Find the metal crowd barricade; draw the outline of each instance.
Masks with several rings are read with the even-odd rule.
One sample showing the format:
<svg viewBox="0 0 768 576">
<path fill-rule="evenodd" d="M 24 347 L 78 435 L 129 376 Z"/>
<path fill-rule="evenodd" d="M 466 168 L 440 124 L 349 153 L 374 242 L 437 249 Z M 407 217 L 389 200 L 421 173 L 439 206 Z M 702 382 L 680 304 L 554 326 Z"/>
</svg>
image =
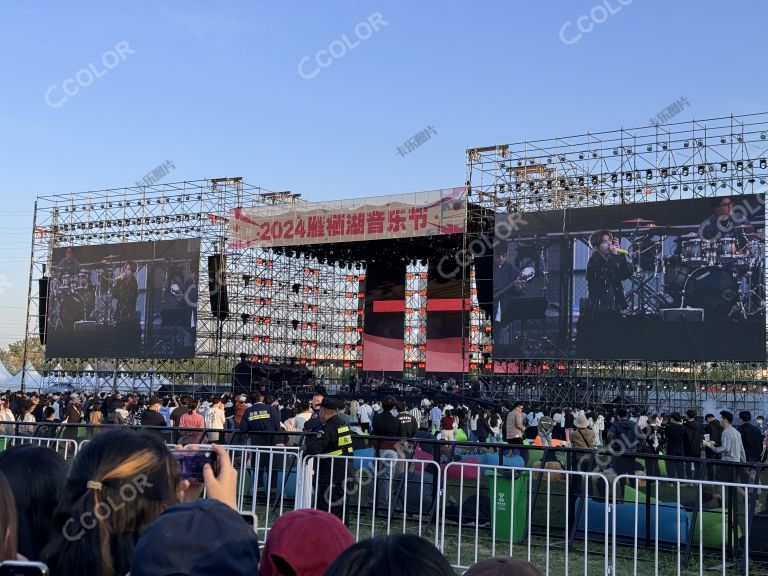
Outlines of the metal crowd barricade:
<svg viewBox="0 0 768 576">
<path fill-rule="evenodd" d="M 560 469 L 501 466 L 469 462 L 450 462 L 443 471 L 441 537 L 441 550 L 454 568 L 464 569 L 481 560 L 498 555 L 520 556 L 524 555 L 546 574 L 568 574 L 571 565 L 583 564 L 583 573 L 608 573 L 610 558 L 610 540 L 608 531 L 598 529 L 608 525 L 609 486 L 606 478 L 598 473 L 569 471 Z M 594 522 L 590 515 L 599 517 Z"/>
<path fill-rule="evenodd" d="M 613 510 L 612 514 L 613 552 L 612 563 L 614 567 L 625 566 L 619 573 L 626 574 L 638 574 L 714 574 L 753 573 L 758 562 L 763 566 L 757 571 L 764 574 L 768 557 L 768 518 L 763 512 L 768 506 L 768 486 L 730 481 L 699 480 L 649 476 L 621 475 L 614 479 L 612 489 Z M 722 477 L 748 478 L 748 467 L 731 467 L 722 471 Z M 619 553 L 631 548 L 631 559 Z"/>
<path fill-rule="evenodd" d="M 224 446 L 228 453 L 238 474 L 237 504 L 240 512 L 254 514 L 257 518 L 259 535 L 264 542 L 274 519 L 285 513 L 296 509 L 300 501 L 299 483 L 302 463 L 300 450 L 294 447 Z"/>
<path fill-rule="evenodd" d="M 402 533 L 412 533 L 429 539 L 439 546 L 439 491 L 442 475 L 439 465 L 434 461 L 399 457 L 345 456 L 313 455 L 304 457 L 303 464 L 304 478 L 302 484 L 303 496 L 302 507 L 319 509 L 334 513 L 345 521 L 357 541 L 383 534 Z M 321 469 L 324 465 L 330 468 L 330 475 L 326 481 L 321 481 Z M 336 488 L 332 490 L 326 489 L 326 483 Z"/>
<path fill-rule="evenodd" d="M 76 457 L 79 447 L 77 440 L 52 438 L 32 436 L 11 436 L 1 435 L 0 442 L 4 443 L 4 449 L 12 446 L 26 444 L 51 448 L 62 456 L 66 460 Z"/>
</svg>

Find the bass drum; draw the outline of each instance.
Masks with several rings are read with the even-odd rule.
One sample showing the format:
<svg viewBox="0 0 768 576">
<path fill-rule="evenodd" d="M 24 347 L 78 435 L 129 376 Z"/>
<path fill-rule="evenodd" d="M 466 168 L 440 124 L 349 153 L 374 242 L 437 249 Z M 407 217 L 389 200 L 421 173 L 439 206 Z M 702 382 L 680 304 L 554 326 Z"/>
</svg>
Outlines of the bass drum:
<svg viewBox="0 0 768 576">
<path fill-rule="evenodd" d="M 728 270 L 713 266 L 694 267 L 675 258 L 670 258 L 665 261 L 664 285 L 667 292 L 671 295 L 676 306 L 683 304 L 688 307 L 696 307 L 705 309 L 705 317 L 726 318 L 738 300 L 738 285 L 736 280 Z M 685 290 L 685 299 L 683 303 L 683 290 Z"/>
</svg>

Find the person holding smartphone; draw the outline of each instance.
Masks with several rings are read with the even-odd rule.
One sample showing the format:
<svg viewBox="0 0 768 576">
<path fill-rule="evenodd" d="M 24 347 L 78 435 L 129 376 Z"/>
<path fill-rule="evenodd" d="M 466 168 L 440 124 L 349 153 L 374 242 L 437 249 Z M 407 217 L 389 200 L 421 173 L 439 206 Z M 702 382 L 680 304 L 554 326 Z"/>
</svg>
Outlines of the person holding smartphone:
<svg viewBox="0 0 768 576">
<path fill-rule="evenodd" d="M 196 500 L 205 486 L 209 498 L 218 500 L 231 508 L 236 508 L 237 475 L 226 452 L 219 445 L 209 448 L 218 456 L 218 475 L 207 464 L 203 469 L 203 484 L 192 483 L 181 478 L 179 466 L 165 444 L 154 434 L 140 433 L 125 429 L 114 429 L 95 438 L 83 446 L 73 461 L 54 519 L 54 528 L 51 539 L 42 554 L 42 559 L 50 568 L 53 574 L 78 574 L 97 566 L 111 566 L 115 575 L 128 574 L 135 545 L 140 535 L 163 511 L 180 503 Z"/>
</svg>

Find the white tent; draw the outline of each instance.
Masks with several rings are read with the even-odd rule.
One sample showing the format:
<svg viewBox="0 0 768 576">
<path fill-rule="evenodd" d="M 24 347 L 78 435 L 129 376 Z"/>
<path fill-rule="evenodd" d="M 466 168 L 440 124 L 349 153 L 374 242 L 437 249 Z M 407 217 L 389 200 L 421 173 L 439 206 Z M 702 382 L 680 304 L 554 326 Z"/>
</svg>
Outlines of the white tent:
<svg viewBox="0 0 768 576">
<path fill-rule="evenodd" d="M 11 382 L 10 381 L 13 377 L 2 362 L 0 360 L 0 388 L 6 389 L 9 386 L 5 383 Z"/>
</svg>

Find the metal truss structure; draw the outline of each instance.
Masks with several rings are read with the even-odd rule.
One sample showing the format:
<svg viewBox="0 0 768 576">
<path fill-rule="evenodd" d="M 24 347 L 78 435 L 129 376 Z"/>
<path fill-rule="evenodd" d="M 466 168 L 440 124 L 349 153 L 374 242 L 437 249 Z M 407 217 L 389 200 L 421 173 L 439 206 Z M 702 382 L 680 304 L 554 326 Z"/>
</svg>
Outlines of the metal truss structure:
<svg viewBox="0 0 768 576">
<path fill-rule="evenodd" d="M 470 224 L 464 246 L 485 245 L 492 234 L 495 213 L 527 213 L 548 210 L 766 192 L 768 176 L 768 112 L 596 133 L 467 149 L 468 220 Z M 766 364 L 725 363 L 713 364 L 654 362 L 640 365 L 626 362 L 609 363 L 555 360 L 538 364 L 532 374 L 529 362 L 496 362 L 480 367 L 496 394 L 495 382 L 509 383 L 507 389 L 530 402 L 577 403 L 592 405 L 618 395 L 643 405 L 678 406 L 702 405 L 706 400 L 743 405 L 753 402 L 751 394 L 765 392 Z M 488 250 L 472 251 L 473 256 L 488 256 Z M 541 366 L 558 367 L 542 374 Z M 492 375 L 494 368 L 510 374 Z"/>
<path fill-rule="evenodd" d="M 39 368 L 45 383 L 24 383 L 28 385 L 52 384 L 66 377 L 82 382 L 102 382 L 104 375 L 113 386 L 126 381 L 151 389 L 160 383 L 210 385 L 228 380 L 231 368 L 229 359 L 238 352 L 235 335 L 238 331 L 240 310 L 244 306 L 246 295 L 239 285 L 233 284 L 230 289 L 230 317 L 222 323 L 211 314 L 207 283 L 207 256 L 227 253 L 229 270 L 234 271 L 249 270 L 254 259 L 252 253 L 227 251 L 227 230 L 230 210 L 240 206 L 257 206 L 272 202 L 297 201 L 295 197 L 276 194 L 246 184 L 239 178 L 223 178 L 147 186 L 112 189 L 39 197 L 35 204 L 34 223 L 27 311 L 26 340 L 37 337 L 46 311 L 39 308 L 41 303 L 37 279 L 49 276 L 53 249 L 62 246 L 79 246 L 144 241 L 201 238 L 199 306 L 195 360 L 149 360 L 138 358 L 93 359 L 50 358 Z"/>
<path fill-rule="evenodd" d="M 201 238 L 201 259 L 196 354 L 193 360 L 148 360 L 139 358 L 91 359 L 51 358 L 38 368 L 49 384 L 61 379 L 63 373 L 90 382 L 105 377 L 108 386 L 130 381 L 152 389 L 159 383 L 192 387 L 229 385 L 233 365 L 242 357 L 264 365 L 306 367 L 319 379 L 339 382 L 362 370 L 362 343 L 365 278 L 365 262 L 299 246 L 271 249 L 234 247 L 228 243 L 229 216 L 233 209 L 304 202 L 296 193 L 274 192 L 246 184 L 239 178 L 223 178 L 42 197 L 36 201 L 27 316 L 27 339 L 38 336 L 41 314 L 37 280 L 50 273 L 53 248 L 150 240 Z M 495 214 L 710 196 L 764 192 L 768 173 L 768 114 L 757 114 L 472 149 L 467 150 L 468 221 L 457 261 L 476 262 L 477 257 L 490 256 Z M 526 401 L 589 405 L 619 397 L 643 405 L 749 401 L 752 393 L 762 393 L 766 365 L 558 361 L 494 361 L 490 311 L 478 298 L 477 266 L 465 266 L 464 296 L 470 307 L 463 330 L 469 369 L 464 379 L 483 378 L 490 396 L 516 397 Z M 426 364 L 427 258 L 444 256 L 448 242 L 440 248 L 421 247 L 409 256 L 406 250 L 405 378 L 423 378 Z M 221 322 L 212 313 L 206 284 L 208 255 L 224 254 L 230 316 Z"/>
</svg>

